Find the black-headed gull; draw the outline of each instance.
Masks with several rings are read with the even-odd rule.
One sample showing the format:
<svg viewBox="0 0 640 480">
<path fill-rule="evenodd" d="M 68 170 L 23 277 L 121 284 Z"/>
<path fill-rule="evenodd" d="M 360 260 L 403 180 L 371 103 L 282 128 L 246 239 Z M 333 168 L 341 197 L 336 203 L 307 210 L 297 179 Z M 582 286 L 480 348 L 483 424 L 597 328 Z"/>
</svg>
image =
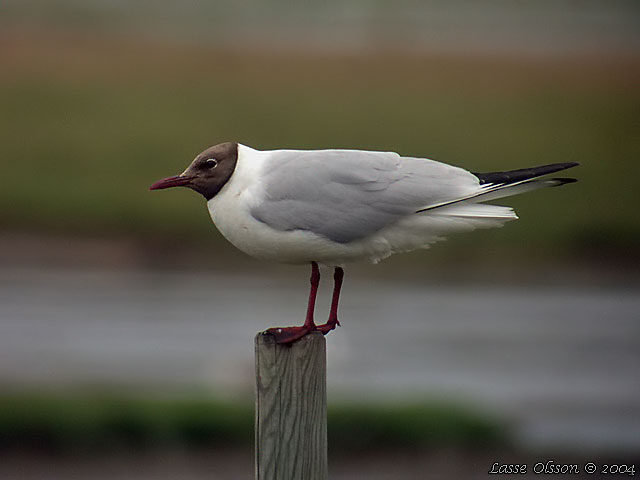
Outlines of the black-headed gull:
<svg viewBox="0 0 640 480">
<path fill-rule="evenodd" d="M 501 226 L 507 221 L 519 218 L 510 207 L 488 205 L 483 202 L 549 186 L 557 186 L 576 181 L 569 178 L 539 179 L 545 175 L 579 165 L 575 163 L 561 163 L 505 172 L 472 173 L 461 168 L 425 158 L 403 157 L 396 153 L 353 150 L 285 150 L 259 151 L 237 143 L 223 143 L 203 150 L 182 174 L 158 181 L 151 186 L 151 190 L 180 186 L 191 188 L 205 197 L 212 220 L 223 235 L 236 247 L 254 257 L 287 263 L 312 265 L 311 284 L 306 319 L 303 326 L 268 329 L 280 343 L 292 342 L 314 330 L 327 333 L 339 325 L 337 313 L 344 264 L 356 261 L 377 262 L 393 254 L 427 247 L 450 233 Z M 318 263 L 335 267 L 333 296 L 328 322 L 317 326 L 313 320 L 315 301 L 320 277 Z"/>
</svg>

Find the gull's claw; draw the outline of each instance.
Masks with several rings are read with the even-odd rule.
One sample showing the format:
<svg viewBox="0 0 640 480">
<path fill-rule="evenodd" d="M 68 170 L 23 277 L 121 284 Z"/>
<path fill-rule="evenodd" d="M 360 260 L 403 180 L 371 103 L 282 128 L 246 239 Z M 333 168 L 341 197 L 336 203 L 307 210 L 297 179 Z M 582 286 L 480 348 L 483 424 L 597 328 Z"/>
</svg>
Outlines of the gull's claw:
<svg viewBox="0 0 640 480">
<path fill-rule="evenodd" d="M 324 324 L 318 325 L 316 328 L 317 331 L 319 331 L 325 335 L 336 328 L 338 326 L 340 326 L 340 322 L 336 319 L 330 319 Z"/>
</svg>

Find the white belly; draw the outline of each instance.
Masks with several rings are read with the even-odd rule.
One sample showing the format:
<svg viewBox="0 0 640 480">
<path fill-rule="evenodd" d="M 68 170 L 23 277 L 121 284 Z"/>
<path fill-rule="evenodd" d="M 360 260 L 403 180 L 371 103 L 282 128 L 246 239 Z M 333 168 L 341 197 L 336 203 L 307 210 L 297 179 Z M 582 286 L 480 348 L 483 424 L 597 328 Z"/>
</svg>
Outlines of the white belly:
<svg viewBox="0 0 640 480">
<path fill-rule="evenodd" d="M 315 261 L 328 265 L 338 265 L 359 260 L 366 260 L 375 261 L 388 255 L 388 245 L 384 242 L 379 242 L 378 248 L 372 248 L 376 242 L 366 242 L 372 244 L 367 247 L 360 242 L 353 242 L 349 244 L 340 244 L 309 232 L 300 230 L 288 231 L 279 231 L 271 228 L 252 217 L 248 210 L 239 206 L 241 202 L 231 202 L 226 198 L 217 196 L 208 202 L 209 211 L 213 221 L 223 236 L 237 248 L 246 253 L 256 258 L 284 263 L 302 264 Z"/>
</svg>

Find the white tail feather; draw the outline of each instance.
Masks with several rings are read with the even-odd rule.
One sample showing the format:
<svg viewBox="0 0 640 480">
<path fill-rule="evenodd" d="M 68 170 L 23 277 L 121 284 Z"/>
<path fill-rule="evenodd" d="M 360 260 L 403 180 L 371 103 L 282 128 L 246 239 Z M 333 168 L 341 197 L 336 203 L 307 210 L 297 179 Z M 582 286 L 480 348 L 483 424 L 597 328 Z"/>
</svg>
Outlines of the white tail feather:
<svg viewBox="0 0 640 480">
<path fill-rule="evenodd" d="M 415 213 L 439 210 L 453 205 L 470 204 L 474 204 L 510 196 L 541 188 L 561 185 L 566 182 L 561 179 L 548 179 L 542 180 L 530 179 L 508 184 L 489 184 L 481 185 L 479 191 L 468 196 L 424 207 Z"/>
<path fill-rule="evenodd" d="M 556 186 L 561 185 L 563 182 L 557 179 L 547 179 L 543 180 L 530 180 L 501 187 L 460 203 L 464 203 L 473 199 L 476 202 L 483 202 L 515 195 L 541 188 Z"/>
<path fill-rule="evenodd" d="M 454 217 L 459 217 L 481 219 L 493 219 L 505 221 L 519 219 L 513 209 L 509 207 L 474 203 L 467 203 L 465 202 L 436 209 L 428 212 L 431 215 L 438 215 Z"/>
</svg>

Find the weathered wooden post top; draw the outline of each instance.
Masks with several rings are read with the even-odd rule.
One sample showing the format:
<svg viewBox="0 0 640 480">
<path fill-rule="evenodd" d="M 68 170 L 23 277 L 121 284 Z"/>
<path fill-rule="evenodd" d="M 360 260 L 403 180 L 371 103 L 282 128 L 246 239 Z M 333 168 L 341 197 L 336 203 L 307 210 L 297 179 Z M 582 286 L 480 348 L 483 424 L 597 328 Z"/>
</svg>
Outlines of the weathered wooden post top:
<svg viewBox="0 0 640 480">
<path fill-rule="evenodd" d="M 260 480 L 324 480 L 328 479 L 327 454 L 326 373 L 326 343 L 322 333 L 314 332 L 291 344 L 277 344 L 273 335 L 259 332 L 255 338 L 256 384 L 255 433 L 255 479 Z"/>
</svg>

